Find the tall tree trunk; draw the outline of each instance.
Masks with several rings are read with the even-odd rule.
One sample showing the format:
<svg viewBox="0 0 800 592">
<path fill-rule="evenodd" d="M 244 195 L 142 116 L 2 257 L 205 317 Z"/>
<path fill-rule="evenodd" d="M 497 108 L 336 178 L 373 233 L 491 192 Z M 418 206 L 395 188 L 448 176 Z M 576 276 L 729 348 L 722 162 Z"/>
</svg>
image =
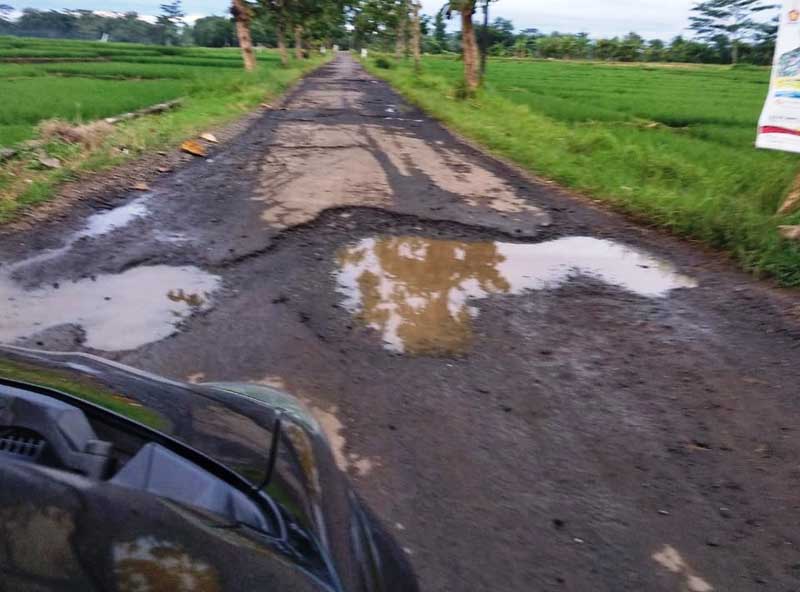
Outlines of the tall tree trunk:
<svg viewBox="0 0 800 592">
<path fill-rule="evenodd" d="M 737 65 L 738 61 L 739 51 L 739 47 L 738 40 L 734 39 L 732 45 L 732 63 Z"/>
<path fill-rule="evenodd" d="M 465 83 L 468 91 L 473 92 L 479 87 L 480 80 L 479 75 L 479 59 L 478 50 L 473 21 L 473 17 L 474 5 L 465 7 L 461 9 L 462 31 L 462 47 L 464 67 Z"/>
<path fill-rule="evenodd" d="M 250 9 L 246 4 L 244 0 L 233 0 L 231 11 L 234 17 L 237 35 L 242 54 L 245 70 L 250 71 L 254 70 L 256 66 L 256 60 L 253 48 L 250 26 L 251 14 Z"/>
<path fill-rule="evenodd" d="M 277 30 L 277 44 L 282 65 L 287 67 L 289 60 L 286 39 L 287 34 L 285 17 L 281 16 L 278 23 Z"/>
<path fill-rule="evenodd" d="M 489 0 L 483 0 L 483 26 L 481 34 L 480 61 L 480 75 L 481 81 L 485 77 L 488 55 L 488 46 L 489 34 L 488 30 L 489 22 Z"/>
<path fill-rule="evenodd" d="M 402 0 L 399 10 L 399 15 L 397 29 L 396 49 L 395 53 L 397 59 L 399 59 L 407 57 L 408 51 L 408 30 L 408 0 Z"/>
<path fill-rule="evenodd" d="M 414 60 L 415 70 L 419 74 L 421 67 L 421 32 L 420 9 L 420 2 L 417 0 L 412 0 L 412 48 Z"/>
<path fill-rule="evenodd" d="M 301 61 L 304 57 L 303 50 L 303 27 L 300 25 L 295 25 L 294 29 L 295 45 L 295 58 Z"/>
</svg>

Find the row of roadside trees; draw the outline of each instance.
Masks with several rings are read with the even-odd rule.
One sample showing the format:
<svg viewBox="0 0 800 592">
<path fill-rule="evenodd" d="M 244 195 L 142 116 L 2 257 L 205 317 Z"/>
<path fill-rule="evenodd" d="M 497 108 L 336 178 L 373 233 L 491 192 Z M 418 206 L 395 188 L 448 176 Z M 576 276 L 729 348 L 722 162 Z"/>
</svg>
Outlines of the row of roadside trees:
<svg viewBox="0 0 800 592">
<path fill-rule="evenodd" d="M 762 0 L 705 0 L 694 6 L 691 24 L 696 38 L 675 37 L 669 44 L 659 40 L 646 41 L 636 33 L 608 39 L 593 39 L 587 34 L 542 33 L 535 29 L 516 31 L 512 22 L 502 18 L 489 19 L 493 0 L 443 0 L 443 8 L 433 16 L 422 16 L 419 0 L 232 0 L 230 17 L 208 17 L 198 20 L 193 27 L 185 26 L 180 0 L 162 5 L 162 12 L 155 23 L 144 22 L 134 13 L 116 16 L 104 16 L 86 10 L 58 11 L 25 10 L 16 21 L 9 18 L 11 6 L 0 4 L 0 33 L 55 37 L 98 38 L 104 33 L 116 41 L 133 41 L 170 44 L 192 43 L 211 46 L 240 45 L 246 69 L 255 68 L 254 43 L 278 47 L 284 64 L 289 58 L 289 44 L 293 45 L 295 58 L 302 58 L 310 48 L 332 45 L 394 49 L 398 56 L 414 55 L 418 64 L 420 53 L 458 52 L 463 58 L 466 88 L 472 92 L 479 86 L 489 55 L 501 56 L 634 61 L 664 61 L 722 63 L 747 62 L 757 64 L 768 64 L 774 49 L 776 22 L 768 17 L 776 7 Z M 460 26 L 458 33 L 448 32 L 448 20 L 456 20 Z"/>
<path fill-rule="evenodd" d="M 741 62 L 762 65 L 770 64 L 774 52 L 777 24 L 776 5 L 760 0 L 707 0 L 699 2 L 693 7 L 690 28 L 694 33 L 693 39 L 680 35 L 668 42 L 658 39 L 647 40 L 635 33 L 613 38 L 592 38 L 588 33 L 566 34 L 555 32 L 547 34 L 533 28 L 517 31 L 511 21 L 503 18 L 489 19 L 492 0 L 449 0 L 441 11 L 432 17 L 421 17 L 422 51 L 430 53 L 462 53 L 465 70 L 465 83 L 470 90 L 476 88 L 485 69 L 487 56 L 530 57 L 561 59 L 588 59 L 631 62 L 636 61 L 734 64 Z M 354 22 L 354 43 L 373 46 L 385 50 L 405 35 L 403 15 L 406 11 L 403 0 L 361 0 Z M 461 30 L 455 34 L 448 31 L 447 20 L 457 16 L 461 22 Z"/>
</svg>

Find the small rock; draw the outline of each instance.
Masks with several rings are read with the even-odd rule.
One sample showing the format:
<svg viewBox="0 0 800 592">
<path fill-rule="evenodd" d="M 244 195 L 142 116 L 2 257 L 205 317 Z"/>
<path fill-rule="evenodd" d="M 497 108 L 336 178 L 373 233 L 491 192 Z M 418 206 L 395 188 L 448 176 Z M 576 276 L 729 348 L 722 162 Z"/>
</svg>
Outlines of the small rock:
<svg viewBox="0 0 800 592">
<path fill-rule="evenodd" d="M 583 539 L 576 537 L 572 540 L 577 544 L 584 544 L 585 542 Z"/>
<path fill-rule="evenodd" d="M 50 169 L 57 169 L 61 168 L 61 163 L 59 159 L 52 157 L 42 156 L 38 156 L 38 162 L 44 167 Z"/>
<path fill-rule="evenodd" d="M 665 516 L 669 516 L 670 514 L 670 512 L 666 510 L 660 509 L 662 510 L 658 510 L 658 514 Z"/>
<path fill-rule="evenodd" d="M 273 108 L 270 104 L 266 103 L 262 103 L 260 106 L 265 109 L 271 109 Z"/>
<path fill-rule="evenodd" d="M 557 529 L 561 529 L 566 525 L 565 521 L 561 519 L 556 518 L 552 520 L 553 526 Z"/>
<path fill-rule="evenodd" d="M 166 173 L 171 172 L 172 169 L 168 167 L 158 167 L 157 170 L 160 173 Z"/>
<path fill-rule="evenodd" d="M 219 142 L 215 135 L 210 133 L 204 133 L 200 135 L 200 138 L 211 143 L 217 144 Z"/>
<path fill-rule="evenodd" d="M 0 162 L 3 162 L 12 158 L 17 154 L 16 150 L 8 148 L 2 148 L 0 151 Z"/>
<path fill-rule="evenodd" d="M 150 188 L 151 189 L 149 185 L 143 182 L 138 182 L 131 186 L 131 189 L 138 191 L 150 191 Z"/>
</svg>

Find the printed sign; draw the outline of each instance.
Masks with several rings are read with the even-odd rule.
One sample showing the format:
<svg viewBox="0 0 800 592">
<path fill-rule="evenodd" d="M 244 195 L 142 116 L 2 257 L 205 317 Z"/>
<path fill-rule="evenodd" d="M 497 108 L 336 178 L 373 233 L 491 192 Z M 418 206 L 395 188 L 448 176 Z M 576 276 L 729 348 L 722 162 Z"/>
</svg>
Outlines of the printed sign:
<svg viewBox="0 0 800 592">
<path fill-rule="evenodd" d="M 756 147 L 780 150 L 800 153 L 800 0 L 784 0 L 781 10 L 777 43 L 768 97 L 760 119 Z"/>
</svg>

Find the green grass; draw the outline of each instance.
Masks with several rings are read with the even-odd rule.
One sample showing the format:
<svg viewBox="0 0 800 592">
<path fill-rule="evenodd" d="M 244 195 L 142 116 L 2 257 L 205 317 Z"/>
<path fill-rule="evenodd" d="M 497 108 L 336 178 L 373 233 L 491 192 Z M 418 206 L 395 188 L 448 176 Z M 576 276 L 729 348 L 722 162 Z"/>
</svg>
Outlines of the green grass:
<svg viewBox="0 0 800 592">
<path fill-rule="evenodd" d="M 0 101 L 0 147 L 11 146 L 36 137 L 38 124 L 47 119 L 59 118 L 77 124 L 124 113 L 176 98 L 183 99 L 180 108 L 161 115 L 145 117 L 120 124 L 100 149 L 54 154 L 63 147 L 51 143 L 47 150 L 62 159 L 63 168 L 57 171 L 41 171 L 32 152 L 0 166 L 0 223 L 13 219 L 23 208 L 50 200 L 61 183 L 86 172 L 104 169 L 152 150 L 168 147 L 209 128 L 235 119 L 269 98 L 281 93 L 302 75 L 319 65 L 324 59 L 318 56 L 306 61 L 294 61 L 284 69 L 276 52 L 258 51 L 258 69 L 252 73 L 243 72 L 239 50 L 150 46 L 133 44 L 43 40 L 0 37 L 0 96 L 7 100 Z M 14 62 L 13 52 L 46 53 L 49 61 Z M 58 57 L 70 57 L 76 54 L 88 56 L 87 61 L 58 61 Z"/>
<path fill-rule="evenodd" d="M 272 74 L 279 68 L 277 55 L 266 52 L 259 52 L 259 72 L 251 76 L 243 72 L 240 54 L 237 50 L 173 47 L 0 37 L 0 96 L 8 99 L 0 102 L 0 146 L 10 146 L 33 136 L 36 124 L 44 119 L 59 118 L 78 123 L 115 115 L 179 97 L 205 94 L 209 91 L 235 91 L 249 84 L 271 84 L 281 80 Z M 30 62 L 17 62 L 21 58 L 38 58 Z M 57 61 L 67 58 L 71 61 Z"/>
<path fill-rule="evenodd" d="M 185 93 L 186 86 L 182 80 L 102 80 L 87 78 L 70 78 L 44 76 L 38 77 L 0 81 L 0 95 L 14 99 L 0 104 L 0 125 L 28 123 L 33 127 L 42 119 L 57 118 L 78 122 L 93 120 L 126 112 L 179 97 Z M 0 144 L 8 144 L 6 138 L 0 136 Z"/>
<path fill-rule="evenodd" d="M 456 130 L 531 171 L 587 193 L 684 236 L 696 238 L 732 254 L 747 270 L 773 276 L 786 286 L 800 286 L 800 247 L 777 236 L 778 224 L 800 224 L 800 213 L 778 218 L 774 214 L 798 171 L 799 157 L 789 154 L 756 150 L 753 146 L 758 118 L 767 90 L 769 69 L 696 66 L 669 67 L 542 61 L 497 60 L 491 63 L 485 87 L 472 100 L 455 100 L 463 65 L 454 59 L 426 58 L 422 76 L 415 76 L 409 64 L 397 64 L 391 69 L 378 68 L 371 60 L 365 64 L 373 73 L 388 80 L 409 99 Z"/>
</svg>

